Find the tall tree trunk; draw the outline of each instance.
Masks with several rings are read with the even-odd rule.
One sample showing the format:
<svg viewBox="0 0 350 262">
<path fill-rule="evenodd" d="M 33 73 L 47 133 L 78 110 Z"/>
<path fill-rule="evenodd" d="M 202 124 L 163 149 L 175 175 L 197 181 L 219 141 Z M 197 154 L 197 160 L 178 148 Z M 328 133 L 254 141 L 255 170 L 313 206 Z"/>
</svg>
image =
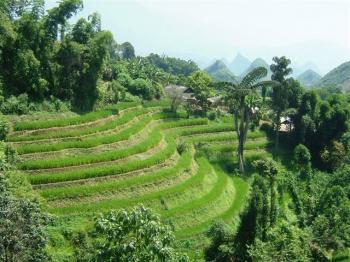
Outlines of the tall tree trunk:
<svg viewBox="0 0 350 262">
<path fill-rule="evenodd" d="M 239 141 L 237 148 L 237 152 L 238 166 L 241 173 L 245 172 L 244 171 L 244 163 L 243 154 L 243 150 L 242 143 L 243 145 L 241 124 L 242 118 L 242 113 L 239 120 L 239 116 L 238 112 L 235 112 L 233 115 L 234 127 L 236 131 L 238 141 Z M 237 123 L 240 122 L 240 124 Z"/>
<path fill-rule="evenodd" d="M 277 211 L 276 208 L 276 196 L 275 187 L 274 178 L 270 178 L 270 226 L 273 226 L 275 224 L 276 220 Z"/>
<path fill-rule="evenodd" d="M 277 117 L 275 134 L 275 148 L 277 149 L 279 146 L 279 136 L 280 136 L 279 132 L 281 125 L 280 121 L 281 113 L 279 112 L 277 112 L 277 116 L 275 117 Z"/>
<path fill-rule="evenodd" d="M 244 147 L 246 140 L 248 129 L 249 129 L 250 121 L 249 109 L 245 108 L 243 109 L 242 109 L 240 113 L 239 126 L 237 129 L 238 142 L 237 153 L 238 165 L 240 173 L 243 174 L 245 173 L 245 168 L 244 151 Z M 238 127 L 238 122 L 237 125 Z"/>
<path fill-rule="evenodd" d="M 245 170 L 244 156 L 243 151 L 244 153 L 244 147 L 243 138 L 241 135 L 239 138 L 239 142 L 237 150 L 238 162 L 239 170 L 241 174 L 244 174 Z"/>
</svg>

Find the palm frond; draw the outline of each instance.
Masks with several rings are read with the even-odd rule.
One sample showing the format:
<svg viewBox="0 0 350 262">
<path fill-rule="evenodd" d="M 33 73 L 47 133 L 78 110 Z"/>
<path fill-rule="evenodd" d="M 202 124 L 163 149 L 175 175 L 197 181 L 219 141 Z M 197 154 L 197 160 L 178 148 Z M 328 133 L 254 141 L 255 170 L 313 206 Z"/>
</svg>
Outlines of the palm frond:
<svg viewBox="0 0 350 262">
<path fill-rule="evenodd" d="M 266 77 L 267 73 L 267 69 L 263 67 L 258 67 L 254 69 L 245 76 L 240 83 L 240 85 L 246 87 L 251 86 L 259 80 L 265 77 Z"/>
<path fill-rule="evenodd" d="M 280 84 L 279 82 L 272 80 L 265 80 L 267 81 L 262 81 L 255 84 L 250 87 L 253 89 L 254 89 L 266 87 L 272 87 Z"/>
</svg>

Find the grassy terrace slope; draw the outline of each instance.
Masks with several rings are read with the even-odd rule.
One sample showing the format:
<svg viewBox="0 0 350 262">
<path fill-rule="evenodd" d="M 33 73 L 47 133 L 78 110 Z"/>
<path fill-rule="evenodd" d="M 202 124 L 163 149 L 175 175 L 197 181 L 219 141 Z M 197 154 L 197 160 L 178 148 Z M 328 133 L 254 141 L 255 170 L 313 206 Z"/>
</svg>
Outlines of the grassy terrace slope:
<svg viewBox="0 0 350 262">
<path fill-rule="evenodd" d="M 8 139 L 17 149 L 23 160 L 17 166 L 27 174 L 29 180 L 42 197 L 48 211 L 58 216 L 59 226 L 50 228 L 52 236 L 62 235 L 68 229 L 74 231 L 87 229 L 91 225 L 92 217 L 98 213 L 115 208 L 130 207 L 141 203 L 151 207 L 174 225 L 176 234 L 179 239 L 190 239 L 192 243 L 184 248 L 192 254 L 206 242 L 201 233 L 207 230 L 211 223 L 218 218 L 228 222 L 232 220 L 243 207 L 249 189 L 248 182 L 238 177 L 232 177 L 222 164 L 222 159 L 226 159 L 232 164 L 234 160 L 234 148 L 236 144 L 236 136 L 231 124 L 224 121 L 209 121 L 205 118 L 186 118 L 185 114 L 163 113 L 161 104 L 153 104 L 146 107 L 132 103 L 114 106 L 110 108 L 78 117 L 23 123 L 18 123 Z M 269 153 L 265 150 L 270 144 L 263 133 L 256 131 L 249 134 L 246 149 L 246 159 L 253 159 Z M 59 254 L 58 250 L 71 251 L 67 241 L 55 247 L 52 252 Z"/>
</svg>

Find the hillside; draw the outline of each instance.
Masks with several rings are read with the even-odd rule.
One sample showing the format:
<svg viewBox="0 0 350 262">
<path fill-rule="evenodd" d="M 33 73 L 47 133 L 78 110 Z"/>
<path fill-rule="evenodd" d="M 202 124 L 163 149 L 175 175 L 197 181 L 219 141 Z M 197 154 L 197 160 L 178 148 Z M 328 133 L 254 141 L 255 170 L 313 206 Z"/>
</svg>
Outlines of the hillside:
<svg viewBox="0 0 350 262">
<path fill-rule="evenodd" d="M 27 176 L 34 188 L 45 200 L 47 211 L 58 216 L 62 225 L 51 229 L 54 238 L 63 238 L 79 224 L 79 228 L 88 228 L 96 213 L 114 208 L 130 207 L 141 203 L 151 207 L 174 225 L 177 238 L 189 240 L 191 244 L 184 249 L 196 251 L 206 243 L 203 234 L 214 220 L 221 219 L 228 222 L 239 213 L 246 197 L 248 185 L 242 178 L 229 176 L 219 165 L 220 161 L 226 164 L 231 163 L 236 137 L 231 123 L 219 122 L 210 122 L 205 118 L 186 119 L 186 114 L 177 114 L 163 113 L 158 104 L 143 107 L 134 103 L 122 103 L 112 108 L 120 113 L 109 109 L 91 113 L 85 116 L 45 121 L 23 122 L 15 125 L 15 131 L 6 139 L 14 144 L 23 160 L 18 166 Z M 245 156 L 248 161 L 269 154 L 264 149 L 270 145 L 263 132 L 249 132 Z M 69 249 L 68 242 L 64 241 L 54 245 L 53 253 Z"/>
<path fill-rule="evenodd" d="M 206 72 L 216 80 L 219 81 L 231 82 L 235 82 L 236 80 L 235 76 L 225 64 L 224 62 L 220 60 L 216 60 L 213 64 L 205 69 Z"/>
<path fill-rule="evenodd" d="M 264 67 L 268 70 L 268 74 L 267 75 L 264 79 L 265 80 L 270 80 L 271 78 L 272 73 L 269 66 L 267 62 L 260 58 L 258 58 L 254 60 L 250 65 L 240 76 L 241 78 L 254 69 L 258 67 Z"/>
<path fill-rule="evenodd" d="M 246 70 L 247 70 L 251 63 L 252 62 L 245 57 L 239 53 L 238 53 L 231 63 L 229 65 L 230 70 L 236 75 L 240 75 Z"/>
<path fill-rule="evenodd" d="M 323 77 L 322 77 L 318 83 L 318 85 L 322 87 L 329 86 L 336 86 L 341 87 L 343 91 L 350 91 L 350 61 L 349 61 L 340 65 L 334 69 L 332 70 Z"/>
<path fill-rule="evenodd" d="M 311 87 L 316 85 L 321 78 L 321 76 L 313 70 L 309 69 L 298 76 L 297 79 L 303 86 L 307 87 Z"/>
<path fill-rule="evenodd" d="M 308 62 L 300 65 L 298 64 L 292 64 L 292 68 L 293 70 L 292 75 L 295 79 L 296 78 L 303 73 L 308 70 L 311 70 L 315 72 L 320 75 L 321 74 L 319 69 L 315 64 L 311 62 Z"/>
</svg>

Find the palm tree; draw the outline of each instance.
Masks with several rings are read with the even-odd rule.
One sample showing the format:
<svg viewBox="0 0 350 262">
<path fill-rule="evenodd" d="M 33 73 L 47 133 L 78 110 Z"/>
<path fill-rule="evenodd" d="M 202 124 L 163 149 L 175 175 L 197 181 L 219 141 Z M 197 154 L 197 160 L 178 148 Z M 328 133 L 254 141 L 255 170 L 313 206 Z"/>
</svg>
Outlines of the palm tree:
<svg viewBox="0 0 350 262">
<path fill-rule="evenodd" d="M 272 81 L 261 81 L 262 78 L 266 77 L 267 73 L 267 69 L 263 67 L 258 67 L 247 74 L 239 83 L 231 85 L 226 89 L 225 100 L 230 109 L 230 111 L 233 115 L 234 125 L 237 134 L 238 140 L 237 154 L 239 171 L 243 174 L 245 170 L 244 151 L 244 147 L 246 140 L 248 131 L 252 120 L 259 109 L 258 107 L 261 103 L 261 97 L 258 91 L 261 88 L 266 90 L 266 88 L 275 83 Z"/>
</svg>

